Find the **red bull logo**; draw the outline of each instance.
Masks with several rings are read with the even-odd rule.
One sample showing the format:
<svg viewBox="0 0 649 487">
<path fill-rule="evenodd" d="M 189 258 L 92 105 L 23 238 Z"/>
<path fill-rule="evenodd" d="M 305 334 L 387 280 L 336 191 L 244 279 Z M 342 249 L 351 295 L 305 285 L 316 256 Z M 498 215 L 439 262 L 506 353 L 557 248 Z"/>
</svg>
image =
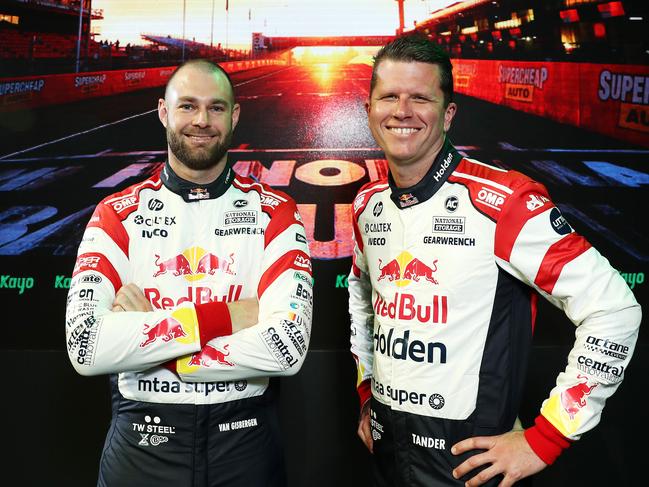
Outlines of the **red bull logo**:
<svg viewBox="0 0 649 487">
<path fill-rule="evenodd" d="M 208 275 L 213 275 L 218 271 L 231 275 L 236 275 L 231 266 L 234 262 L 234 253 L 232 253 L 226 258 L 220 257 L 199 247 L 192 247 L 177 255 L 161 261 L 161 257 L 156 253 L 155 265 L 157 269 L 153 276 L 156 277 L 170 272 L 175 276 L 184 276 L 186 280 L 192 281 L 201 279 Z"/>
<path fill-rule="evenodd" d="M 575 419 L 575 415 L 586 405 L 586 399 L 585 399 L 598 384 L 588 385 L 588 378 L 579 374 L 578 379 L 585 379 L 584 381 L 568 388 L 561 393 L 561 403 L 563 408 L 568 414 L 571 420 Z"/>
<path fill-rule="evenodd" d="M 226 358 L 230 353 L 228 350 L 229 345 L 227 344 L 223 346 L 223 351 L 209 345 L 205 345 L 199 353 L 193 355 L 189 363 L 190 366 L 198 366 L 209 367 L 214 363 L 229 366 L 234 366 L 234 364 L 228 361 Z"/>
<path fill-rule="evenodd" d="M 397 286 L 402 287 L 407 286 L 411 281 L 418 282 L 422 279 L 436 285 L 440 284 L 433 275 L 438 269 L 437 265 L 438 259 L 435 259 L 432 263 L 432 267 L 428 265 L 419 259 L 414 257 L 408 252 L 402 252 L 401 254 L 384 265 L 381 259 L 379 259 L 379 274 L 377 281 L 386 279 L 390 282 L 395 282 Z"/>
<path fill-rule="evenodd" d="M 144 341 L 140 345 L 141 349 L 154 342 L 159 338 L 161 338 L 163 342 L 169 342 L 170 340 L 180 338 L 188 336 L 187 335 L 183 328 L 182 324 L 177 320 L 171 317 L 164 319 L 153 325 L 147 325 L 146 323 L 143 333 L 146 337 Z"/>
</svg>

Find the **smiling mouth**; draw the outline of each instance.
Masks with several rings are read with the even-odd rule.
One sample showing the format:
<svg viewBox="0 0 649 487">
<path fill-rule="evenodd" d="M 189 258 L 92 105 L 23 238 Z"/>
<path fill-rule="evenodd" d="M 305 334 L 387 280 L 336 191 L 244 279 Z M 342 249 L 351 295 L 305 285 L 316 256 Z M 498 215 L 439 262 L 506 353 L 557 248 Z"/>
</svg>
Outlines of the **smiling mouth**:
<svg viewBox="0 0 649 487">
<path fill-rule="evenodd" d="M 208 142 L 215 136 L 209 135 L 202 135 L 184 134 L 185 136 L 193 142 Z"/>
<path fill-rule="evenodd" d="M 401 135 L 409 135 L 417 132 L 421 130 L 420 128 L 400 127 L 388 127 L 388 130 L 393 133 L 395 133 Z"/>
</svg>

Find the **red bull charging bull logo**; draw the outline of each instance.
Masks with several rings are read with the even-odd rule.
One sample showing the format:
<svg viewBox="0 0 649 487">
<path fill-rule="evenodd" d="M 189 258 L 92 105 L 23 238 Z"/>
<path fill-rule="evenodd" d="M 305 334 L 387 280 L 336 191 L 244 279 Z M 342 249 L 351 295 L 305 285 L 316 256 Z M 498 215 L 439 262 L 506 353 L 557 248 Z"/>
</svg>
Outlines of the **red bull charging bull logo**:
<svg viewBox="0 0 649 487">
<path fill-rule="evenodd" d="M 386 279 L 390 282 L 395 282 L 396 286 L 403 287 L 409 285 L 411 281 L 418 282 L 423 279 L 435 285 L 440 284 L 433 275 L 437 270 L 437 266 L 438 258 L 432 262 L 432 267 L 426 264 L 419 259 L 414 257 L 408 252 L 404 251 L 395 258 L 384 264 L 379 258 L 379 267 L 380 273 L 377 279 L 379 281 Z"/>
<path fill-rule="evenodd" d="M 205 345 L 200 352 L 193 355 L 188 365 L 193 366 L 198 366 L 209 367 L 214 363 L 227 366 L 234 366 L 234 364 L 228 361 L 226 358 L 230 353 L 228 350 L 229 345 L 223 345 L 223 351 L 209 345 Z"/>
<path fill-rule="evenodd" d="M 153 325 L 146 324 L 143 333 L 146 337 L 144 341 L 140 345 L 141 348 L 146 347 L 157 340 L 159 337 L 164 342 L 168 342 L 171 340 L 188 336 L 181 323 L 173 317 L 169 317 L 160 321 Z"/>
<path fill-rule="evenodd" d="M 377 315 L 403 321 L 415 320 L 421 323 L 448 323 L 448 296 L 427 294 L 423 302 L 418 295 L 402 292 L 395 292 L 393 298 L 381 295 L 377 290 L 373 306 Z M 395 258 L 384 264 L 379 258 L 379 274 L 377 281 L 393 282 L 398 287 L 408 286 L 411 282 L 420 283 L 429 283 L 434 286 L 440 284 L 434 275 L 438 271 L 437 258 L 429 265 L 414 257 L 408 252 L 404 251 Z"/>
<path fill-rule="evenodd" d="M 584 381 L 568 388 L 561 393 L 561 403 L 563 408 L 568 414 L 571 420 L 574 420 L 575 416 L 586 404 L 586 398 L 598 384 L 588 385 L 588 378 L 579 374 L 578 379 L 585 379 Z"/>
<path fill-rule="evenodd" d="M 235 275 L 232 265 L 234 262 L 234 252 L 225 257 L 216 255 L 206 251 L 200 247 L 192 247 L 172 257 L 162 260 L 158 254 L 155 254 L 155 260 L 156 272 L 152 275 L 155 277 L 169 273 L 175 276 L 183 276 L 186 280 L 191 281 L 199 280 L 203 278 L 207 275 L 214 275 L 217 271 L 231 275 Z"/>
</svg>

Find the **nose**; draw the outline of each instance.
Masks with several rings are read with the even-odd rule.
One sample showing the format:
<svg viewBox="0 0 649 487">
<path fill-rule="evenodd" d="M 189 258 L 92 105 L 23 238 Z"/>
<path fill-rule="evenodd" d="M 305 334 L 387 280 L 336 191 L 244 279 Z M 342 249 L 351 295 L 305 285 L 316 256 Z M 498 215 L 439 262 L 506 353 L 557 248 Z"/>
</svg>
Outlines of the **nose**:
<svg viewBox="0 0 649 487">
<path fill-rule="evenodd" d="M 207 109 L 201 108 L 197 110 L 195 115 L 192 121 L 192 124 L 201 128 L 206 128 L 209 124 L 209 115 Z"/>
<path fill-rule="evenodd" d="M 399 120 L 408 118 L 412 115 L 412 111 L 410 101 L 407 97 L 399 97 L 398 101 L 395 106 L 393 116 Z"/>
</svg>

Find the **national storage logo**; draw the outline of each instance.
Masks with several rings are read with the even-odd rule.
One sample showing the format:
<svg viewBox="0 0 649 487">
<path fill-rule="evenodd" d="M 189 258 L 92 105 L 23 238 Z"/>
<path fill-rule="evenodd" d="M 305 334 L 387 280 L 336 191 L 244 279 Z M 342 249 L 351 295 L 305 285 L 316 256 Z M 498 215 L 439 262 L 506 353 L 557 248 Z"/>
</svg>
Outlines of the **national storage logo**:
<svg viewBox="0 0 649 487">
<path fill-rule="evenodd" d="M 598 95 L 599 99 L 604 102 L 620 103 L 618 127 L 649 133 L 649 76 L 616 72 L 605 69 L 599 75 Z"/>
</svg>

